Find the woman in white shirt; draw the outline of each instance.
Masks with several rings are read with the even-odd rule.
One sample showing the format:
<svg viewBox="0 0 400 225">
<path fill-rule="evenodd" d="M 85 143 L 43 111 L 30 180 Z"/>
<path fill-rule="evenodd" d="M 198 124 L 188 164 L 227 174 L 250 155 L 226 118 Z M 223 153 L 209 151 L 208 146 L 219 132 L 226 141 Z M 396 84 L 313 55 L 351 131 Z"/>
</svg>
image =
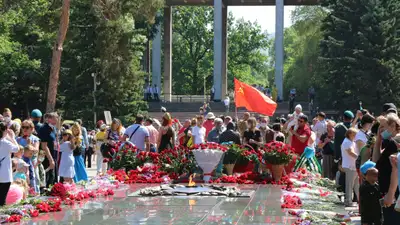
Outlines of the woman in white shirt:
<svg viewBox="0 0 400 225">
<path fill-rule="evenodd" d="M 15 139 L 15 135 L 13 131 L 7 128 L 6 124 L 0 121 L 0 179 L 0 206 L 5 205 L 6 198 L 12 181 L 13 181 L 12 174 L 11 153 L 15 153 L 19 151 L 19 147 Z"/>
<path fill-rule="evenodd" d="M 352 206 L 352 199 L 353 190 L 356 194 L 359 198 L 359 188 L 358 175 L 356 169 L 355 163 L 358 156 L 359 152 L 356 148 L 356 145 L 354 141 L 356 135 L 358 131 L 354 128 L 351 128 L 346 131 L 345 138 L 341 146 L 342 160 L 342 167 L 345 173 L 346 177 L 345 184 L 346 184 L 345 191 L 345 198 L 346 196 L 345 202 L 346 206 Z"/>
<path fill-rule="evenodd" d="M 367 114 L 362 117 L 360 125 L 361 125 L 361 127 L 355 137 L 356 148 L 358 152 L 367 144 L 369 136 L 368 133 L 370 130 L 370 129 L 372 126 L 375 119 L 372 115 L 368 114 Z"/>
</svg>

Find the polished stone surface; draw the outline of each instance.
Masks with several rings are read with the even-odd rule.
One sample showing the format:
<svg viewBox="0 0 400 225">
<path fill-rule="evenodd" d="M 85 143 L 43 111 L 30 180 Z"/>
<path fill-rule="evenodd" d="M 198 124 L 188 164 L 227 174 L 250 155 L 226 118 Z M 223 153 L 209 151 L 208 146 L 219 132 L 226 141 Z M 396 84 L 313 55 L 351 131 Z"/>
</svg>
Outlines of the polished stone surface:
<svg viewBox="0 0 400 225">
<path fill-rule="evenodd" d="M 68 207 L 64 208 L 62 212 L 44 214 L 39 217 L 29 221 L 22 222 L 21 224 L 80 224 L 88 225 L 93 224 L 116 224 L 120 225 L 125 224 L 155 225 L 168 224 L 180 225 L 203 224 L 209 225 L 220 224 L 291 224 L 296 220 L 281 209 L 280 199 L 282 191 L 279 186 L 261 185 L 237 185 L 242 190 L 255 191 L 251 198 L 202 197 L 128 197 L 127 195 L 141 188 L 158 185 L 142 184 L 135 184 L 130 186 L 128 190 L 121 190 L 115 191 L 115 195 L 111 197 L 98 199 L 81 204 L 77 204 L 72 208 Z"/>
</svg>

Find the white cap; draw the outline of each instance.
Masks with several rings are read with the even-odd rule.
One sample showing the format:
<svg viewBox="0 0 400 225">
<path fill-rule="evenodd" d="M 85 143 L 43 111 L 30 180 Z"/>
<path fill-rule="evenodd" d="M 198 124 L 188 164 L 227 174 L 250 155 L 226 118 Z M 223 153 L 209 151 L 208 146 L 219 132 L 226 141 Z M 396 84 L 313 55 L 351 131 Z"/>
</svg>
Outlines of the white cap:
<svg viewBox="0 0 400 225">
<path fill-rule="evenodd" d="M 295 110 L 297 110 L 297 109 L 301 111 L 302 111 L 302 107 L 299 103 L 297 106 L 296 104 Z"/>
</svg>

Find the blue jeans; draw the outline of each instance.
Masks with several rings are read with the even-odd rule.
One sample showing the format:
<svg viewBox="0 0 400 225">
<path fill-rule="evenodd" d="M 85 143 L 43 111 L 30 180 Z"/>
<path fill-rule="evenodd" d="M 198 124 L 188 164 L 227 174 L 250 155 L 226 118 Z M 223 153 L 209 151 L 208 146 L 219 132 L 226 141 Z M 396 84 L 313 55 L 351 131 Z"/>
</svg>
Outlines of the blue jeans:
<svg viewBox="0 0 400 225">
<path fill-rule="evenodd" d="M 383 225 L 398 225 L 400 220 L 400 212 L 398 212 L 394 209 L 395 205 L 394 204 L 391 206 L 386 208 L 384 207 L 382 208 L 383 212 L 383 217 L 384 221 Z"/>
</svg>

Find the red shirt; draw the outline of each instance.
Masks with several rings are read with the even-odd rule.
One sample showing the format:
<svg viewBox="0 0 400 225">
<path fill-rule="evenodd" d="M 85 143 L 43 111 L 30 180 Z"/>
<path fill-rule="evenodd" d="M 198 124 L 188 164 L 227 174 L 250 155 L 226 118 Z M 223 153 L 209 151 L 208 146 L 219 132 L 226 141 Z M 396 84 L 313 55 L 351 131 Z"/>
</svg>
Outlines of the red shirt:
<svg viewBox="0 0 400 225">
<path fill-rule="evenodd" d="M 206 130 L 205 138 L 207 141 L 208 134 L 214 127 L 214 121 L 212 120 L 206 120 L 203 124 L 203 126 Z"/>
<path fill-rule="evenodd" d="M 294 134 L 292 137 L 291 142 L 291 146 L 294 148 L 295 152 L 296 153 L 300 155 L 304 152 L 305 149 L 308 145 L 308 141 L 311 135 L 311 130 L 308 125 L 305 125 L 305 126 L 301 128 L 299 127 L 296 131 L 296 133 L 300 136 L 306 135 L 307 137 L 306 141 L 304 143 L 299 140 Z"/>
</svg>

